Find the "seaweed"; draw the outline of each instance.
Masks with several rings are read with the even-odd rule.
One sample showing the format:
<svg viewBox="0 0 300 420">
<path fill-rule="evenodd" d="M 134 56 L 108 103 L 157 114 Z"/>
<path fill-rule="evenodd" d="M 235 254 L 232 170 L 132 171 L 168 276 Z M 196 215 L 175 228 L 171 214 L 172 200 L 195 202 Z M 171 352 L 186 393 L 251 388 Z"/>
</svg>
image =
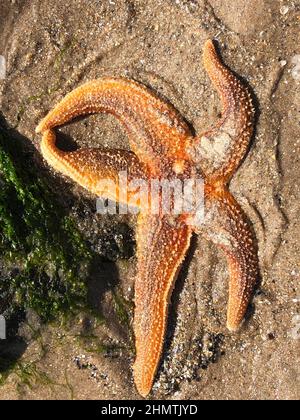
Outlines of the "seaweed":
<svg viewBox="0 0 300 420">
<path fill-rule="evenodd" d="M 45 356 L 47 349 L 43 342 L 39 328 L 27 319 L 28 309 L 32 309 L 39 317 L 39 322 L 58 325 L 64 330 L 71 328 L 76 318 L 81 315 L 84 319 L 93 319 L 93 327 L 103 324 L 105 320 L 88 299 L 89 280 L 94 263 L 99 257 L 76 227 L 75 219 L 70 217 L 59 196 L 52 190 L 48 180 L 44 178 L 33 158 L 18 138 L 0 124 L 0 314 L 4 315 L 7 321 L 8 341 L 0 343 L 0 386 L 4 384 L 7 377 L 12 373 L 16 374 L 20 389 L 40 384 L 47 385 L 60 385 L 51 382 L 46 374 L 40 372 L 36 365 L 21 358 L 26 342 L 20 344 L 20 351 L 16 354 L 15 341 L 24 341 L 18 334 L 19 324 L 25 319 L 31 335 L 30 339 L 40 344 L 40 360 Z M 79 343 L 86 351 L 108 357 L 117 357 L 123 348 L 118 344 L 104 341 L 93 335 L 93 329 L 85 327 L 78 337 Z M 121 295 L 116 288 L 113 292 L 114 307 L 120 323 L 130 329 L 130 304 Z M 70 394 L 73 399 L 73 391 L 66 380 Z"/>
<path fill-rule="evenodd" d="M 54 319 L 60 314 L 67 310 L 73 310 L 87 302 L 87 288 L 85 282 L 87 271 L 93 256 L 83 237 L 76 227 L 74 221 L 66 212 L 44 179 L 39 176 L 36 168 L 28 163 L 28 157 L 15 138 L 8 136 L 7 132 L 0 127 L 0 254 L 8 272 L 0 277 L 0 312 L 8 315 L 30 308 L 34 309 L 43 321 Z"/>
<path fill-rule="evenodd" d="M 115 288 L 115 291 L 114 289 L 112 295 L 113 297 L 114 307 L 117 317 L 122 325 L 127 326 L 129 330 L 130 328 L 130 318 L 131 320 L 130 312 L 132 308 L 130 304 L 122 295 L 120 291 Z"/>
</svg>

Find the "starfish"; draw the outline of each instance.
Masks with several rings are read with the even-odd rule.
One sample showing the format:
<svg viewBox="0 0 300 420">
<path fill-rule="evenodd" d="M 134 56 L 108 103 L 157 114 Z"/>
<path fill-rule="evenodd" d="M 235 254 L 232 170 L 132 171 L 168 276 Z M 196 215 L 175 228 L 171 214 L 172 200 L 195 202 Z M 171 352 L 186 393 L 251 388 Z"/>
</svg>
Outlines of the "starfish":
<svg viewBox="0 0 300 420">
<path fill-rule="evenodd" d="M 156 179 L 189 179 L 200 175 L 205 180 L 205 217 L 202 223 L 198 223 L 197 210 L 192 214 L 168 215 L 161 211 L 153 215 L 142 200 L 138 203 L 140 210 L 137 223 L 137 273 L 135 281 L 135 302 L 134 325 L 136 356 L 133 368 L 135 384 L 139 393 L 145 397 L 150 393 L 161 357 L 166 329 L 168 305 L 177 274 L 188 250 L 193 232 L 203 235 L 223 250 L 227 258 L 229 269 L 229 297 L 227 317 L 227 328 L 234 333 L 240 328 L 253 293 L 258 274 L 258 255 L 255 237 L 245 214 L 228 189 L 229 182 L 246 155 L 254 128 L 254 110 L 250 93 L 244 85 L 222 62 L 212 41 L 208 40 L 204 46 L 204 66 L 221 99 L 222 105 L 222 116 L 214 127 L 195 137 L 185 121 L 172 105 L 163 101 L 147 88 L 133 81 L 120 78 L 104 78 L 88 82 L 68 94 L 39 124 L 36 131 L 42 133 L 41 152 L 46 161 L 56 170 L 67 176 L 97 196 L 104 196 L 119 202 L 128 202 L 128 196 L 123 197 L 118 184 L 118 172 L 126 170 L 128 174 L 128 182 L 137 178 L 149 181 Z M 126 129 L 132 151 L 83 148 L 70 153 L 57 148 L 54 127 L 63 125 L 76 117 L 99 112 L 113 114 Z M 103 178 L 110 178 L 118 187 L 104 190 L 100 185 Z"/>
</svg>

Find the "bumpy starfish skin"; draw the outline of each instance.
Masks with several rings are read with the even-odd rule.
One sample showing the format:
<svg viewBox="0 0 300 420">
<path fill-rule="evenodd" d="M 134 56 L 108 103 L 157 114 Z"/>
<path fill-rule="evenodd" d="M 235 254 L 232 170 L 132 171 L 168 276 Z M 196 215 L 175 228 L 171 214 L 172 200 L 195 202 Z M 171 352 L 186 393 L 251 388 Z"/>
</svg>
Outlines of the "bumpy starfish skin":
<svg viewBox="0 0 300 420">
<path fill-rule="evenodd" d="M 165 173 L 166 167 L 174 165 L 174 155 L 179 163 L 187 160 L 186 145 L 190 135 L 190 131 L 187 125 L 175 109 L 162 101 L 146 88 L 132 81 L 118 78 L 104 78 L 89 82 L 69 93 L 41 122 L 37 128 L 37 132 L 42 132 L 50 128 L 61 125 L 78 116 L 101 112 L 112 114 L 123 124 L 128 134 L 131 148 L 141 162 L 150 166 L 153 173 Z M 160 159 L 164 155 L 164 160 Z"/>
<path fill-rule="evenodd" d="M 205 202 L 205 211 L 206 211 L 204 223 L 199 227 L 194 229 L 196 233 L 201 233 L 224 251 L 227 258 L 230 273 L 229 288 L 229 296 L 227 316 L 227 328 L 233 332 L 238 330 L 242 322 L 254 288 L 258 273 L 258 256 L 255 242 L 255 238 L 243 211 L 230 193 L 224 189 L 207 195 Z"/>
<path fill-rule="evenodd" d="M 204 66 L 209 76 L 220 96 L 223 106 L 222 117 L 215 127 L 208 131 L 200 135 L 198 139 L 191 145 L 190 151 L 195 163 L 200 166 L 206 177 L 213 178 L 209 181 L 213 182 L 219 177 L 223 183 L 228 182 L 230 178 L 241 162 L 247 151 L 253 133 L 254 123 L 254 111 L 251 96 L 248 90 L 221 62 L 211 41 L 207 41 L 204 50 Z"/>
<path fill-rule="evenodd" d="M 57 148 L 55 144 L 56 138 L 54 131 L 50 129 L 46 129 L 43 133 L 41 145 L 41 152 L 46 161 L 56 170 L 71 178 L 84 188 L 100 197 L 104 195 L 107 198 L 125 204 L 131 201 L 130 190 L 128 193 L 129 197 L 125 201 L 119 191 L 119 173 L 123 171 L 127 171 L 128 183 L 135 179 L 148 179 L 147 168 L 139 160 L 135 154 L 124 150 L 92 149 L 81 149 L 71 152 L 65 152 Z M 104 178 L 113 181 L 110 185 L 106 183 L 100 183 Z"/>
<path fill-rule="evenodd" d="M 160 359 L 166 327 L 167 315 L 167 309 L 177 272 L 184 258 L 190 243 L 192 229 L 178 219 L 171 220 L 172 218 L 166 215 L 160 218 L 154 215 L 145 214 L 141 213 L 138 218 L 137 237 L 137 256 L 138 260 L 137 275 L 135 282 L 135 312 L 134 327 L 136 342 L 136 358 L 133 369 L 136 386 L 142 395 L 147 395 L 151 389 L 155 373 Z"/>
<path fill-rule="evenodd" d="M 152 179 L 191 179 L 201 174 L 205 181 L 205 220 L 200 222 L 198 212 L 176 216 L 167 215 L 161 211 L 162 201 L 159 214 L 152 214 L 140 203 L 141 212 L 138 218 L 137 231 L 137 257 L 138 263 L 135 287 L 135 307 L 134 328 L 136 343 L 136 359 L 134 365 L 134 379 L 139 392 L 143 397 L 150 393 L 161 355 L 166 327 L 168 305 L 173 285 L 190 243 L 192 232 L 201 233 L 224 251 L 228 261 L 230 274 L 227 325 L 230 330 L 235 331 L 240 327 L 253 292 L 258 273 L 258 258 L 254 235 L 243 211 L 228 190 L 227 185 L 246 153 L 253 132 L 254 112 L 250 95 L 246 87 L 222 64 L 211 41 L 207 41 L 204 47 L 204 65 L 221 98 L 223 108 L 222 117 L 215 127 L 198 137 L 193 137 L 186 123 L 174 108 L 161 100 L 146 88 L 132 81 L 113 78 L 107 78 L 86 83 L 69 94 L 43 119 L 36 130 L 43 133 L 41 152 L 50 165 L 93 193 L 126 202 L 130 200 L 130 196 L 121 198 L 118 183 L 118 172 L 128 170 L 128 181 L 138 178 L 150 184 Z M 53 128 L 69 121 L 75 117 L 102 111 L 115 115 L 127 130 L 131 147 L 134 153 L 117 150 L 83 149 L 73 152 L 64 152 L 57 148 Z M 104 177 L 116 182 L 117 187 L 104 190 L 99 185 Z"/>
</svg>

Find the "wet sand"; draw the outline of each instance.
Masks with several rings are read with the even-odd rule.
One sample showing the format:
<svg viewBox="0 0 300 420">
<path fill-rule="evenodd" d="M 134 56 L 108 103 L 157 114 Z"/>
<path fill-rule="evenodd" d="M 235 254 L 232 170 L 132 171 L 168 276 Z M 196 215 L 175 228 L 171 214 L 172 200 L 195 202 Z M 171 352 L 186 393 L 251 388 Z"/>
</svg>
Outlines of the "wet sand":
<svg viewBox="0 0 300 420">
<path fill-rule="evenodd" d="M 0 109 L 6 122 L 35 146 L 37 157 L 40 138 L 34 131 L 37 123 L 65 94 L 85 81 L 106 75 L 125 76 L 144 83 L 173 104 L 199 133 L 218 118 L 220 111 L 219 101 L 202 66 L 202 47 L 206 39 L 213 38 L 218 41 L 225 62 L 251 85 L 256 96 L 259 116 L 255 138 L 249 154 L 231 184 L 231 189 L 253 223 L 259 245 L 261 284 L 255 296 L 248 320 L 239 335 L 232 335 L 225 328 L 228 271 L 223 255 L 201 237 L 196 238 L 172 296 L 167 346 L 151 398 L 186 399 L 293 399 L 300 397 L 299 372 L 300 330 L 299 311 L 300 293 L 299 286 L 300 272 L 299 181 L 300 175 L 299 154 L 300 146 L 299 123 L 300 83 L 298 70 L 300 10 L 299 2 L 274 0 L 238 0 L 234 2 L 215 0 L 165 0 L 43 1 L 2 0 L 0 8 L 0 53 L 7 61 L 6 78 L 0 81 Z M 40 325 L 34 314 L 28 314 L 40 332 L 38 341 L 23 326 L 28 345 L 22 357 L 26 361 L 34 361 L 38 371 L 46 374 L 49 380 L 44 382 L 38 373 L 31 389 L 20 381 L 20 376 L 12 373 L 0 390 L 0 399 L 20 398 L 39 399 L 132 399 L 139 398 L 133 385 L 131 367 L 134 357 L 129 327 L 118 318 L 114 309 L 111 286 L 117 284 L 125 298 L 132 302 L 134 280 L 135 258 L 123 255 L 114 262 L 102 262 L 90 285 L 92 299 L 106 319 L 105 324 L 97 324 L 94 331 L 100 338 L 119 349 L 113 353 L 89 351 L 76 338 L 84 323 L 79 315 L 67 328 Z M 70 206 L 70 214 L 74 213 L 80 228 L 89 238 L 99 252 L 103 252 L 103 237 L 116 241 L 122 223 L 128 223 L 134 231 L 135 218 L 101 218 L 93 213 L 94 199 L 77 186 L 53 173 L 52 183 L 76 197 L 76 205 Z M 62 130 L 80 146 L 103 146 L 128 148 L 128 139 L 114 118 L 98 115 L 74 123 Z"/>
</svg>

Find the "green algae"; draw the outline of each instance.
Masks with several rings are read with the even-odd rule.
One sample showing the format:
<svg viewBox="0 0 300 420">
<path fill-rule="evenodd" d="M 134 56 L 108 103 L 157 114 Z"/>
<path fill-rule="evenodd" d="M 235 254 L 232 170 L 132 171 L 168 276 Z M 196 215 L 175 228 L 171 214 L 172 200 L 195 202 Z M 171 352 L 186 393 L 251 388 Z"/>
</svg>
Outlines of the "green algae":
<svg viewBox="0 0 300 420">
<path fill-rule="evenodd" d="M 119 290 L 115 288 L 113 291 L 112 296 L 113 296 L 114 308 L 119 321 L 122 325 L 127 326 L 129 330 L 130 328 L 130 321 L 131 317 L 130 312 L 132 308 L 129 302 L 124 298 Z"/>
<path fill-rule="evenodd" d="M 39 368 L 36 361 L 22 361 L 8 362 L 7 359 L 0 358 L 0 380 L 0 386 L 4 385 L 6 380 L 10 374 L 14 374 L 16 383 L 16 389 L 19 395 L 22 396 L 26 387 L 31 390 L 35 387 L 40 386 L 53 388 L 58 387 L 66 389 L 70 395 L 70 399 L 73 400 L 74 398 L 74 390 L 68 378 L 67 374 L 67 370 L 65 370 L 64 375 L 65 383 L 59 383 L 55 381 L 43 370 Z"/>
<path fill-rule="evenodd" d="M 119 343 L 118 344 L 107 340 L 99 339 L 99 337 L 92 332 L 87 333 L 82 333 L 75 336 L 75 338 L 78 344 L 84 351 L 88 353 L 101 355 L 112 358 L 119 357 L 121 353 L 125 348 L 125 346 Z"/>
<path fill-rule="evenodd" d="M 30 169 L 28 162 L 28 157 L 16 140 L 9 137 L 5 131 L 0 129 L 0 181 L 1 185 L 0 198 L 0 255 L 6 266 L 10 267 L 9 274 L 0 278 L 0 303 L 7 302 L 4 308 L 0 307 L 2 313 L 6 311 L 10 313 L 30 307 L 36 311 L 43 321 L 54 319 L 65 310 L 73 310 L 76 306 L 86 302 L 87 290 L 84 280 L 92 255 L 81 235 L 75 227 L 75 223 L 65 212 L 45 181 L 38 176 L 34 168 Z"/>
<path fill-rule="evenodd" d="M 35 362 L 24 362 L 22 363 L 18 362 L 15 367 L 13 372 L 18 378 L 18 387 L 25 386 L 32 390 L 34 386 L 38 384 L 45 385 L 53 385 L 55 384 L 49 376 L 45 372 L 38 368 Z"/>
<path fill-rule="evenodd" d="M 95 256 L 76 227 L 75 222 L 67 213 L 45 179 L 40 176 L 38 168 L 33 164 L 31 156 L 18 140 L 0 125 L 0 313 L 4 314 L 7 320 L 13 319 L 22 320 L 26 311 L 30 308 L 36 312 L 42 321 L 68 329 L 68 324 L 80 315 L 94 318 L 94 327 L 105 323 L 103 316 L 88 304 L 87 281 Z M 30 388 L 34 385 L 54 386 L 59 385 L 54 383 L 33 364 L 29 364 L 19 356 L 13 357 L 0 345 L 0 387 L 11 373 L 16 374 L 21 388 L 25 386 Z M 77 337 L 80 345 L 88 352 L 104 355 L 106 357 L 117 357 L 124 347 L 117 344 L 101 340 L 97 336 L 87 332 Z M 128 328 L 130 333 L 130 305 L 116 288 L 113 292 L 114 308 L 120 323 Z M 40 335 L 40 331 L 28 323 L 32 335 L 31 339 L 38 342 L 41 347 L 40 357 L 45 356 L 47 350 Z M 8 328 L 9 333 L 13 338 L 17 330 Z M 72 399 L 74 391 L 67 385 Z"/>
</svg>

